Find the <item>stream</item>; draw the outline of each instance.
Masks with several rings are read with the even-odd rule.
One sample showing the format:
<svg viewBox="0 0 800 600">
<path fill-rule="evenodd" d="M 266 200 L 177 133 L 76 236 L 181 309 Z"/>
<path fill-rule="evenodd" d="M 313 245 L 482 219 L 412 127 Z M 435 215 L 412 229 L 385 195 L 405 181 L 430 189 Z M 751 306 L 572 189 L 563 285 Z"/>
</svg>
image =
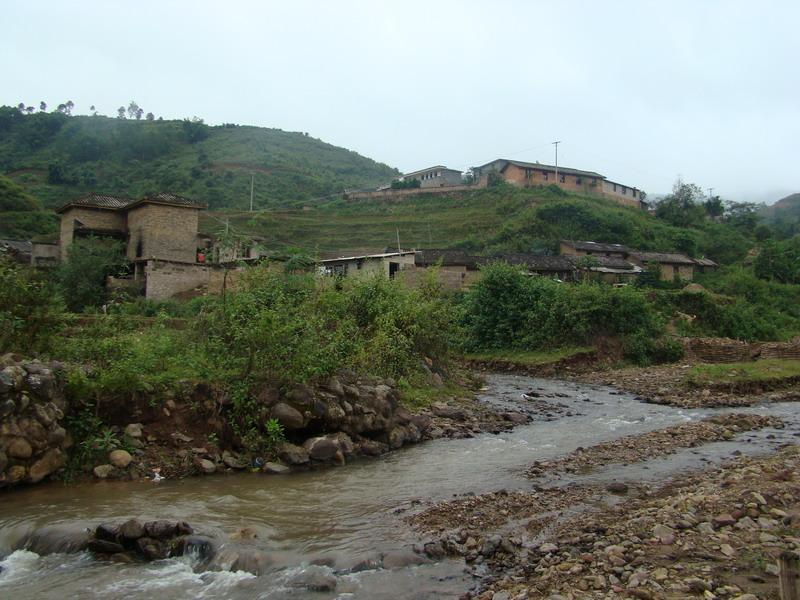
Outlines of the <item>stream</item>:
<svg viewBox="0 0 800 600">
<path fill-rule="evenodd" d="M 524 392 L 535 390 L 555 408 L 551 420 L 538 420 L 498 435 L 482 434 L 470 439 L 431 441 L 342 467 L 277 476 L 244 473 L 198 477 L 177 481 L 105 482 L 69 487 L 53 482 L 3 494 L 0 520 L 0 598 L 101 598 L 105 599 L 194 598 L 328 598 L 389 599 L 457 598 L 475 584 L 459 559 L 430 564 L 348 572 L 354 565 L 383 553 L 394 556 L 399 566 L 418 539 L 403 520 L 415 507 L 470 492 L 479 493 L 501 489 L 531 489 L 533 483 L 521 474 L 528 465 L 622 436 L 646 432 L 697 419 L 725 410 L 686 410 L 637 402 L 632 396 L 604 387 L 511 375 L 491 375 L 479 399 L 502 410 L 525 410 Z M 257 534 L 256 543 L 274 558 L 274 569 L 259 577 L 241 572 L 196 572 L 191 558 L 170 559 L 146 564 L 122 564 L 97 560 L 87 553 L 40 555 L 12 548 L 31 529 L 46 526 L 89 527 L 105 521 L 117 522 L 132 518 L 186 520 L 199 532 L 224 537 L 245 526 Z M 762 453 L 791 440 L 800 427 L 797 403 L 762 404 L 732 411 L 779 415 L 788 423 L 786 429 L 749 432 L 727 441 L 686 449 L 668 457 L 625 466 L 608 467 L 552 483 L 605 483 L 611 481 L 655 481 L 689 468 L 696 468 L 728 458 L 736 451 L 746 454 Z M 336 591 L 312 592 L 304 584 L 316 576 L 336 576 Z"/>
</svg>

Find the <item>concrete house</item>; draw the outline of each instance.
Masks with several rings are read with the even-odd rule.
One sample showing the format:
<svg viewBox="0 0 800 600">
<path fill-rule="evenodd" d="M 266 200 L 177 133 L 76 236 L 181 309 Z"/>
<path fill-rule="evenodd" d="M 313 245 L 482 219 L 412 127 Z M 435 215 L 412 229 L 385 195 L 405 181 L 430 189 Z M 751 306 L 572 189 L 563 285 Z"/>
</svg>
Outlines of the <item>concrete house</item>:
<svg viewBox="0 0 800 600">
<path fill-rule="evenodd" d="M 413 268 L 415 251 L 404 251 L 341 257 L 327 259 L 320 261 L 320 272 L 325 275 L 347 277 L 370 276 L 382 274 L 392 279 L 405 269 Z"/>
<path fill-rule="evenodd" d="M 451 169 L 441 165 L 431 167 L 405 174 L 399 179 L 402 181 L 410 181 L 415 179 L 420 181 L 420 188 L 436 188 L 462 185 L 462 172 L 457 170 Z"/>
<path fill-rule="evenodd" d="M 606 197 L 624 205 L 642 209 L 643 193 L 635 187 L 619 184 L 596 172 L 580 170 L 572 168 L 504 159 L 497 159 L 473 169 L 479 178 L 487 178 L 490 173 L 495 173 L 508 183 L 522 187 L 530 187 L 554 184 L 566 190 L 591 195 Z"/>
</svg>

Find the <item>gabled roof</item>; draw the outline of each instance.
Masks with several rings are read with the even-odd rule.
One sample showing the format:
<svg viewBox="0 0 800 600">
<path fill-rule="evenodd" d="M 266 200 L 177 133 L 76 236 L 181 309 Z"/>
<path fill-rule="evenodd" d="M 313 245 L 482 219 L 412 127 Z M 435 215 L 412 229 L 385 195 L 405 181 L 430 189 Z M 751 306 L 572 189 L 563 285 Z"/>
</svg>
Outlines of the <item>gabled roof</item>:
<svg viewBox="0 0 800 600">
<path fill-rule="evenodd" d="M 207 206 L 185 197 L 170 193 L 161 192 L 155 194 L 149 195 L 130 204 L 127 208 L 132 208 L 132 207 L 147 203 L 152 203 L 183 207 L 201 209 L 205 208 Z"/>
<path fill-rule="evenodd" d="M 61 213 L 71 207 L 84 207 L 115 211 L 126 210 L 147 203 L 152 203 L 191 208 L 202 209 L 206 207 L 205 205 L 175 194 L 160 192 L 137 200 L 128 198 L 99 194 L 90 194 L 70 201 L 57 209 L 56 213 Z"/>
<path fill-rule="evenodd" d="M 413 176 L 425 173 L 432 171 L 450 171 L 460 173 L 462 172 L 455 169 L 451 169 L 446 167 L 442 165 L 435 166 L 419 170 L 402 175 L 403 178 L 413 177 Z"/>
<path fill-rule="evenodd" d="M 136 201 L 134 199 L 108 195 L 93 193 L 70 201 L 55 210 L 56 213 L 60 213 L 71 207 L 86 207 L 109 210 L 119 210 L 127 207 Z"/>
<path fill-rule="evenodd" d="M 510 164 L 523 168 L 529 168 L 542 170 L 546 171 L 555 172 L 556 167 L 551 165 L 506 159 L 497 159 L 476 168 L 480 170 L 498 163 L 502 163 L 499 168 L 501 172 Z M 560 174 L 565 174 L 583 176 L 593 178 L 605 179 L 604 175 L 594 172 L 565 167 L 559 165 L 557 169 Z"/>
<path fill-rule="evenodd" d="M 415 252 L 415 265 L 420 266 L 430 266 L 438 264 L 441 261 L 442 266 L 465 266 L 471 268 L 475 268 L 479 262 L 480 257 L 474 256 L 463 250 L 441 249 L 422 249 Z"/>
<path fill-rule="evenodd" d="M 631 257 L 643 263 L 652 262 L 667 264 L 679 264 L 692 265 L 696 264 L 694 260 L 685 255 L 677 253 L 636 252 L 631 254 Z"/>
<path fill-rule="evenodd" d="M 575 266 L 566 256 L 539 255 L 519 253 L 513 254 L 503 254 L 490 257 L 487 262 L 494 260 L 501 260 L 513 265 L 522 265 L 533 271 L 546 272 L 554 272 L 575 271 Z"/>
<path fill-rule="evenodd" d="M 561 243 L 568 245 L 577 250 L 592 252 L 605 252 L 628 253 L 631 251 L 626 246 L 619 244 L 597 243 L 599 242 L 587 241 L 561 240 Z"/>
</svg>

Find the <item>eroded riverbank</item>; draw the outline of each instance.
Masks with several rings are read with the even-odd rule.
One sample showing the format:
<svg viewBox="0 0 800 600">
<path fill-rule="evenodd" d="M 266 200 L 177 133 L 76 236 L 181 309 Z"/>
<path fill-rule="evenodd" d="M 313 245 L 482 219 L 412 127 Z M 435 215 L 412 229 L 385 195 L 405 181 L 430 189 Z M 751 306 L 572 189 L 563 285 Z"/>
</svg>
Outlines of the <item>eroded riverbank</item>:
<svg viewBox="0 0 800 600">
<path fill-rule="evenodd" d="M 91 597 L 150 598 L 155 591 L 171 598 L 280 598 L 284 597 L 427 598 L 455 598 L 486 579 L 488 572 L 465 568 L 462 558 L 435 558 L 428 564 L 418 564 L 422 542 L 432 541 L 408 525 L 406 517 L 463 494 L 490 494 L 510 498 L 531 492 L 533 484 L 523 473 L 535 461 L 558 460 L 576 449 L 707 418 L 711 410 L 690 411 L 638 402 L 630 395 L 599 386 L 503 375 L 490 377 L 480 401 L 494 412 L 523 414 L 530 422 L 497 434 L 469 432 L 473 437 L 435 440 L 368 460 L 356 460 L 345 468 L 303 472 L 280 478 L 249 474 L 218 475 L 175 481 L 104 482 L 88 487 L 67 488 L 53 483 L 8 494 L 0 520 L 0 550 L 5 554 L 29 530 L 47 525 L 90 526 L 106 521 L 124 521 L 131 518 L 184 520 L 196 530 L 225 541 L 244 527 L 255 533 L 254 546 L 271 557 L 266 576 L 200 570 L 190 559 L 171 559 L 144 564 L 119 564 L 96 560 L 87 554 L 39 556 L 28 552 L 14 552 L 4 560 L 0 591 L 21 597 L 57 598 L 76 590 Z M 783 430 L 767 428 L 671 455 L 668 460 L 648 460 L 635 466 L 590 473 L 562 481 L 555 491 L 541 490 L 542 509 L 573 510 L 574 502 L 556 500 L 574 489 L 595 489 L 603 499 L 591 502 L 600 507 L 620 501 L 604 489 L 610 481 L 657 481 L 685 470 L 719 462 L 737 452 L 756 454 L 770 451 L 797 430 L 792 405 L 775 404 L 745 409 L 750 414 L 779 416 L 787 422 Z M 307 579 L 322 576 L 334 584 L 329 591 L 310 591 Z M 483 513 L 512 528 L 514 519 L 503 519 L 487 510 Z M 550 525 L 543 520 L 529 535 L 538 535 Z M 576 499 L 584 503 L 593 493 Z M 531 511 L 531 519 L 545 514 Z M 508 506 L 509 516 L 518 509 Z"/>
</svg>

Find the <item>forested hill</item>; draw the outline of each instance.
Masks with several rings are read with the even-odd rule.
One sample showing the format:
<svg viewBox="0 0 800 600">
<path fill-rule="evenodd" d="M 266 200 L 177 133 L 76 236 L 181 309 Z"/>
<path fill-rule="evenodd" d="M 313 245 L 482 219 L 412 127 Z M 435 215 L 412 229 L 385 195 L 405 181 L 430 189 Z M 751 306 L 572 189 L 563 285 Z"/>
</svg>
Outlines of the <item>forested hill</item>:
<svg viewBox="0 0 800 600">
<path fill-rule="evenodd" d="M 787 235 L 800 233 L 800 193 L 795 193 L 783 198 L 769 206 L 765 206 L 761 211 L 761 215 L 767 222 L 772 224 Z"/>
<path fill-rule="evenodd" d="M 71 116 L 62 112 L 33 112 L 27 115 L 14 107 L 0 107 L 0 171 L 49 208 L 85 192 L 93 191 L 134 197 L 157 191 L 171 191 L 207 203 L 210 208 L 244 208 L 249 205 L 251 176 L 255 177 L 254 194 L 256 207 L 296 206 L 315 198 L 340 192 L 344 189 L 372 186 L 389 181 L 398 174 L 396 170 L 351 151 L 325 143 L 304 133 L 237 125 L 208 126 L 197 120 L 162 120 L 110 118 L 103 116 Z"/>
</svg>

